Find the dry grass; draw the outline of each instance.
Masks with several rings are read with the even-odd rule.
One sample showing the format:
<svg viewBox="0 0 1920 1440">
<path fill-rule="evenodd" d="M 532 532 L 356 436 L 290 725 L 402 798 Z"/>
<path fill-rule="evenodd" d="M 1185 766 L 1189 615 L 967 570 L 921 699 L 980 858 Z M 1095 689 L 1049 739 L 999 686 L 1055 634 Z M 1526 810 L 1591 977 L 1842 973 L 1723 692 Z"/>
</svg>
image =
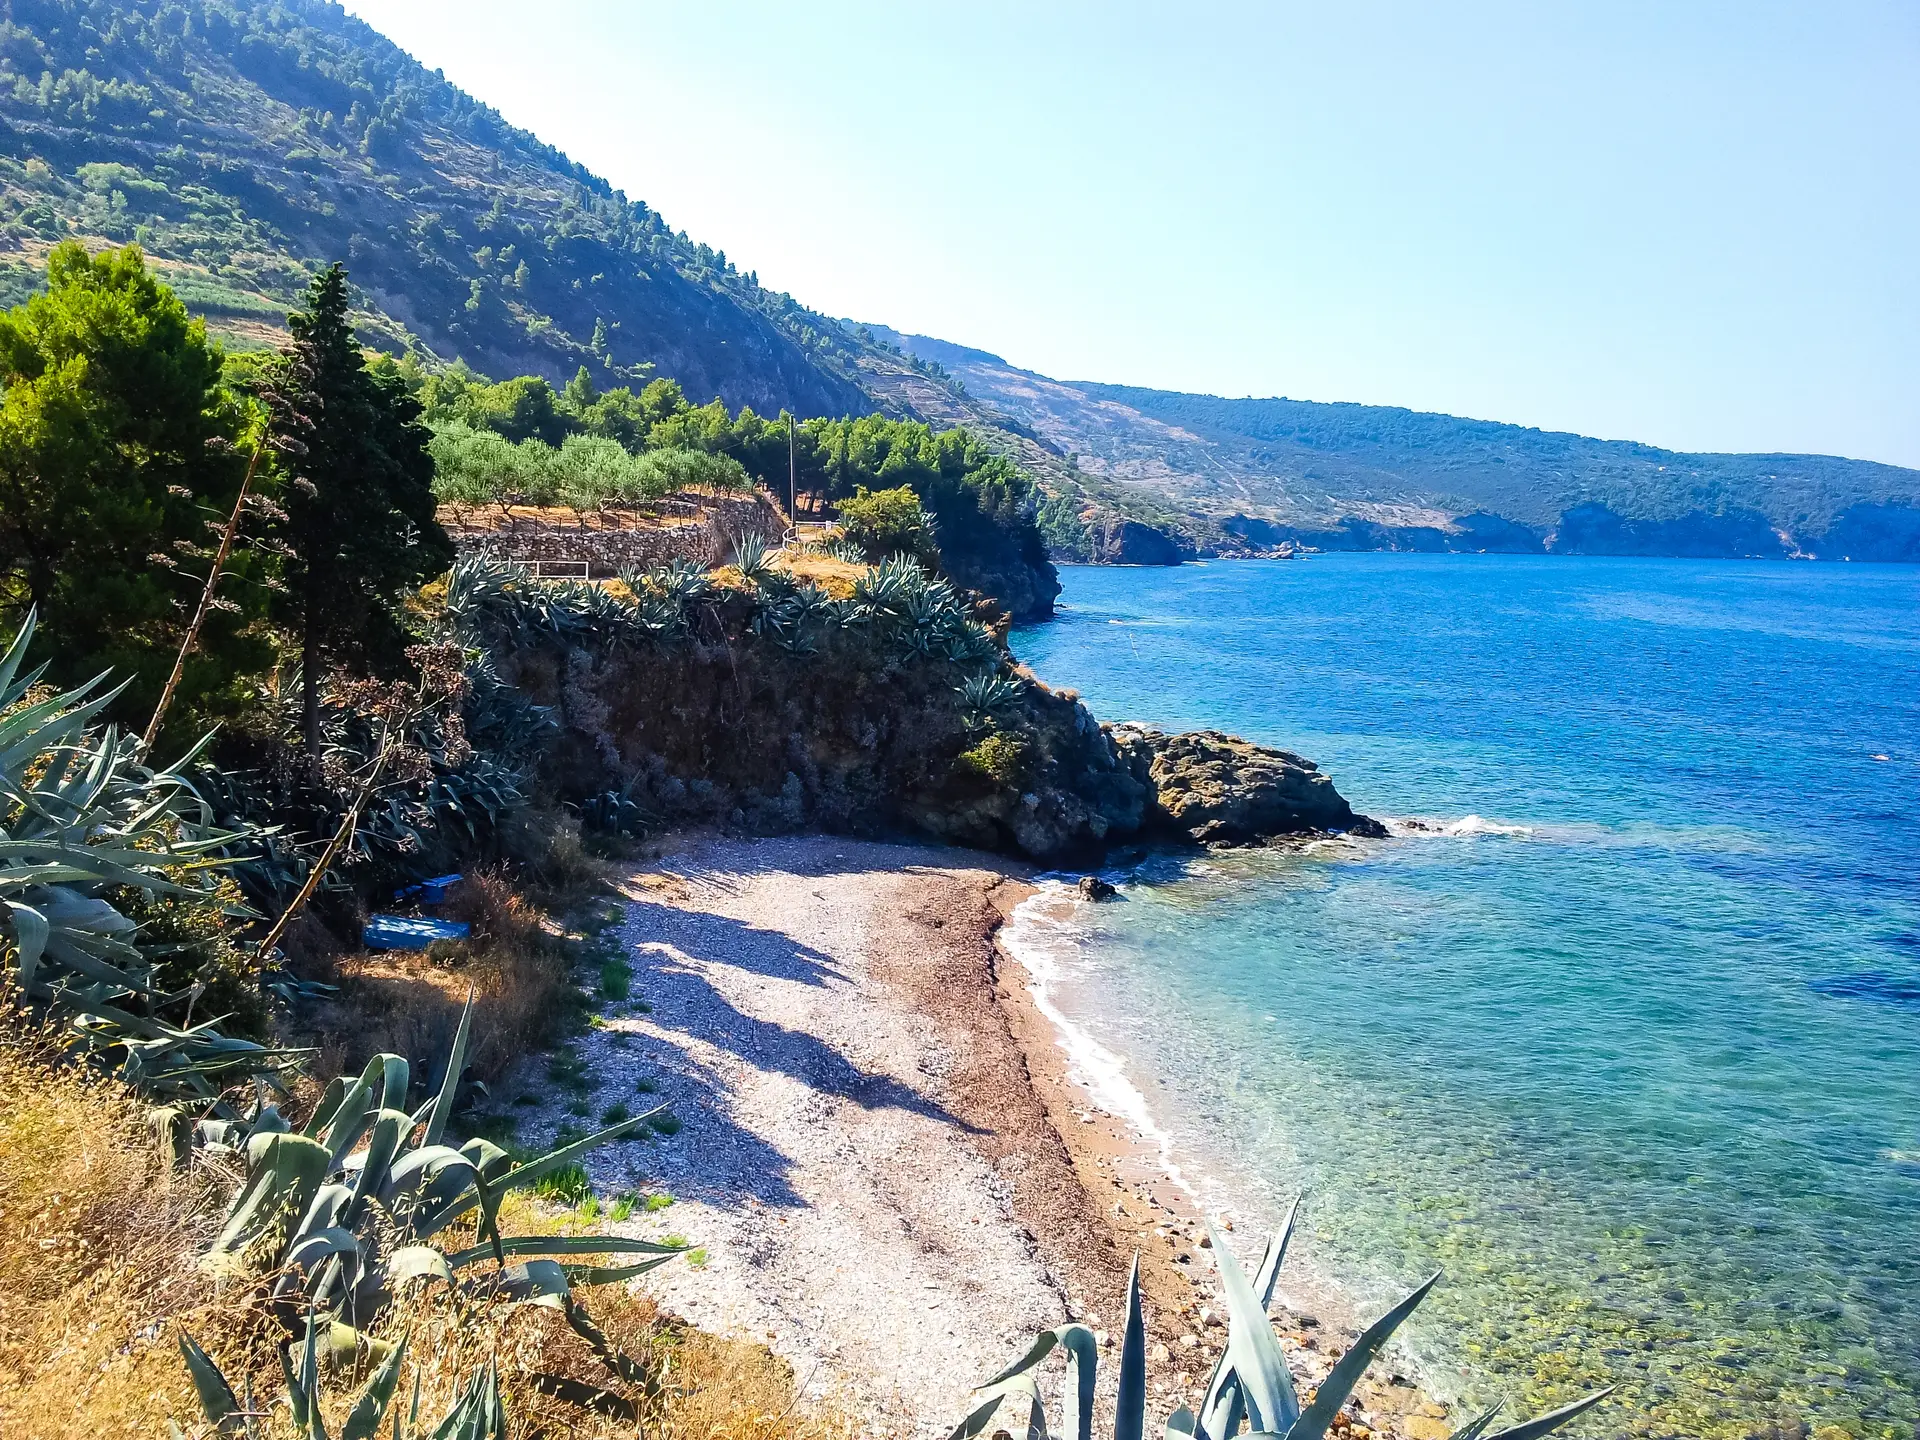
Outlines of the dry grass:
<svg viewBox="0 0 1920 1440">
<path fill-rule="evenodd" d="M 870 567 L 841 560 L 822 554 L 782 550 L 773 557 L 782 568 L 799 580 L 812 582 L 834 599 L 847 599 L 852 596 L 856 583 L 867 573 Z"/>
<path fill-rule="evenodd" d="M 176 1345 L 183 1330 L 202 1343 L 238 1389 L 250 1380 L 263 1408 L 283 1392 L 274 1347 L 283 1339 L 245 1284 L 218 1289 L 194 1261 L 219 1224 L 231 1189 L 219 1176 L 174 1174 L 160 1164 L 141 1103 L 120 1085 L 54 1059 L 8 1013 L 0 1023 L 0 1435 L 36 1440 L 123 1436 L 149 1440 L 175 1418 L 194 1436 L 199 1412 Z M 670 1440 L 840 1440 L 854 1432 L 843 1416 L 798 1408 L 791 1371 L 762 1347 L 706 1335 L 665 1316 L 648 1297 L 611 1286 L 582 1293 L 583 1308 L 616 1348 L 644 1365 L 660 1387 L 654 1396 L 618 1380 L 559 1312 L 541 1306 L 488 1306 L 435 1287 L 412 1295 L 374 1328 L 379 1338 L 410 1340 L 398 1394 L 408 1397 L 419 1374 L 424 1421 L 436 1423 L 463 1384 L 491 1360 L 499 1365 L 515 1440 L 542 1434 L 600 1440 L 635 1434 L 634 1423 L 605 1417 L 541 1391 L 539 1376 L 561 1376 L 620 1396 L 635 1407 L 646 1433 Z M 509 1232 L 580 1228 L 578 1218 L 517 1194 L 502 1217 Z M 329 1431 L 337 1434 L 356 1393 L 355 1377 L 338 1373 L 325 1382 Z M 276 1404 L 261 1433 L 291 1437 L 288 1411 Z"/>
<path fill-rule="evenodd" d="M 539 912 L 497 872 L 471 875 L 456 890 L 442 913 L 471 926 L 471 940 L 431 959 L 425 952 L 355 955 L 337 961 L 334 973 L 340 996 L 314 1012 L 312 1041 L 320 1051 L 315 1071 L 323 1075 L 356 1071 L 376 1052 L 396 1053 L 429 1067 L 448 1052 L 470 989 L 475 999 L 474 1028 L 468 1054 L 475 1073 L 483 1079 L 496 1078 L 515 1058 L 551 1042 L 577 1000 L 567 950 Z"/>
<path fill-rule="evenodd" d="M 223 1300 L 192 1262 L 193 1251 L 216 1229 L 225 1204 L 224 1186 L 167 1171 L 149 1139 L 143 1108 L 121 1086 L 52 1060 L 30 1034 L 24 1042 L 18 1015 L 0 1016 L 0 1180 L 0 1434 L 41 1440 L 160 1433 L 169 1414 L 187 1414 L 191 1396 L 174 1338 L 180 1324 L 244 1350 L 261 1325 L 244 1297 Z"/>
<path fill-rule="evenodd" d="M 196 1262 L 220 1224 L 239 1177 L 198 1161 L 189 1172 L 171 1170 L 150 1132 L 147 1107 L 121 1084 L 63 1060 L 52 1038 L 0 1006 L 0 1436 L 44 1440 L 163 1434 L 168 1418 L 204 1434 L 177 1340 L 187 1332 L 207 1349 L 237 1389 L 250 1382 L 263 1407 L 283 1390 L 276 1348 L 285 1338 L 260 1300 L 263 1286 L 211 1279 Z M 460 1386 L 491 1360 L 498 1364 L 515 1440 L 540 1434 L 598 1440 L 635 1434 L 634 1422 L 601 1416 L 540 1389 L 539 1376 L 561 1376 L 620 1396 L 635 1407 L 645 1433 L 674 1440 L 839 1440 L 855 1430 L 843 1416 L 797 1406 L 792 1372 L 762 1347 L 706 1335 L 662 1314 L 648 1297 L 614 1286 L 583 1292 L 580 1303 L 617 1349 L 643 1363 L 660 1386 L 653 1395 L 620 1381 L 557 1310 L 487 1305 L 437 1286 L 410 1293 L 371 1329 L 379 1339 L 410 1338 L 399 1394 L 409 1395 L 417 1371 L 428 1429 L 450 1407 Z M 358 1070 L 367 1056 L 386 1049 L 430 1066 L 447 1052 L 470 985 L 478 998 L 471 1057 L 486 1077 L 554 1037 L 579 1007 L 567 933 L 498 874 L 478 873 L 459 889 L 446 912 L 472 926 L 472 942 L 436 963 L 423 955 L 348 958 L 335 968 L 342 993 L 318 1014 L 316 1075 Z M 540 900 L 560 913 L 586 914 L 605 885 L 606 867 L 579 848 L 577 830 L 549 854 Z M 588 1229 L 582 1216 L 515 1191 L 500 1216 L 508 1234 Z M 326 1383 L 329 1432 L 336 1433 L 355 1396 L 355 1376 L 336 1375 Z M 291 1439 L 289 1411 L 278 1404 L 260 1433 Z M 319 1088 L 308 1080 L 290 1111 L 297 1121 Z M 454 1247 L 475 1238 L 451 1232 L 442 1239 Z"/>
</svg>

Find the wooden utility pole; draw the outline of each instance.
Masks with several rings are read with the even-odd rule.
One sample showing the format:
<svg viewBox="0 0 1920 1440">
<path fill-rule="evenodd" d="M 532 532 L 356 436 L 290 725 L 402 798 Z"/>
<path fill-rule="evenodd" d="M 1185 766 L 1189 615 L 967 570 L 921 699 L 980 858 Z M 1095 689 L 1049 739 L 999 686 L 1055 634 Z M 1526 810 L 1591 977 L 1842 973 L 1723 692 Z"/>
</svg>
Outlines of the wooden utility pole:
<svg viewBox="0 0 1920 1440">
<path fill-rule="evenodd" d="M 790 480 L 789 495 L 789 516 L 796 540 L 798 536 L 796 437 L 795 421 L 792 413 L 788 412 L 787 417 L 789 437 Z"/>
</svg>

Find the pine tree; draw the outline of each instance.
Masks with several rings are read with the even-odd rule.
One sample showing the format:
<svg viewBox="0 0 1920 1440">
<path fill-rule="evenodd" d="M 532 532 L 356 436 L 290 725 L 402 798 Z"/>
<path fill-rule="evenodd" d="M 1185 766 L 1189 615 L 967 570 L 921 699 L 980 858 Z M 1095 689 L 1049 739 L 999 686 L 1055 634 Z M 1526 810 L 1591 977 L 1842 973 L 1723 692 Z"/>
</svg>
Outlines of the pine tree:
<svg viewBox="0 0 1920 1440">
<path fill-rule="evenodd" d="M 207 562 L 208 522 L 222 520 L 234 502 L 246 457 L 235 448 L 244 416 L 219 385 L 222 355 L 132 245 L 90 256 L 80 244 L 66 241 L 48 253 L 48 291 L 0 317 L 0 635 L 12 629 L 30 606 L 39 610 L 36 655 L 51 660 L 53 681 L 72 685 L 108 669 L 132 682 L 109 713 L 136 728 L 144 725 L 171 664 Z M 247 626 L 262 604 L 258 585 L 229 584 L 192 660 L 181 694 L 185 716 L 196 723 L 231 707 L 247 676 L 270 663 L 270 646 Z M 256 556 L 236 557 L 228 571 L 251 569 Z"/>
<path fill-rule="evenodd" d="M 283 493 L 284 585 L 278 617 L 300 645 L 302 679 L 302 736 L 316 780 L 321 749 L 319 683 L 323 668 L 334 663 L 362 671 L 386 669 L 398 660 L 403 640 L 396 613 L 404 592 L 450 565 L 453 546 L 435 519 L 429 432 L 420 421 L 420 408 L 398 376 L 382 377 L 369 370 L 351 324 L 346 273 L 338 263 L 314 278 L 305 309 L 289 318 L 293 339 L 279 361 L 270 405 L 275 432 L 295 456 Z"/>
</svg>

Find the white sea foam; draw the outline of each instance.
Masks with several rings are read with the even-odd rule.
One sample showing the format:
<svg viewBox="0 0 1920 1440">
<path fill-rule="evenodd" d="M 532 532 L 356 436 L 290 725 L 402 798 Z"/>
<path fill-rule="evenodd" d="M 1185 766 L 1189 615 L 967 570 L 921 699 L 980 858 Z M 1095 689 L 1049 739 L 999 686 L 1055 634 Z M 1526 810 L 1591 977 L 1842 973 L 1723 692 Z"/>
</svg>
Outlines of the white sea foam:
<svg viewBox="0 0 1920 1440">
<path fill-rule="evenodd" d="M 1739 827 L 1724 825 L 1662 825 L 1640 820 L 1615 826 L 1591 822 L 1523 823 L 1488 819 L 1475 813 L 1456 818 L 1422 815 L 1391 817 L 1383 821 L 1392 837 L 1398 839 L 1466 839 L 1500 838 L 1535 841 L 1545 844 L 1737 854 L 1767 853 L 1779 849 L 1778 844 Z"/>
<path fill-rule="evenodd" d="M 1098 1041 L 1060 1007 L 1057 990 L 1083 943 L 1072 922 L 1081 903 L 1065 882 L 1043 878 L 1039 891 L 1016 907 L 1000 934 L 1002 944 L 1029 974 L 1029 991 L 1038 1009 L 1054 1029 L 1059 1045 L 1067 1056 L 1069 1080 L 1083 1087 L 1097 1106 L 1121 1121 L 1154 1150 L 1161 1169 L 1197 1206 L 1206 1207 L 1199 1188 L 1184 1173 L 1173 1155 L 1173 1137 L 1159 1124 L 1143 1091 L 1128 1077 L 1126 1061 Z"/>
<path fill-rule="evenodd" d="M 1069 1081 L 1083 1087 L 1096 1107 L 1122 1121 L 1154 1154 L 1159 1170 L 1189 1198 L 1200 1214 L 1227 1221 L 1230 1229 L 1257 1218 L 1270 1224 L 1277 1216 L 1271 1195 L 1247 1208 L 1247 1180 L 1230 1161 L 1221 1174 L 1188 1172 L 1177 1160 L 1175 1137 L 1155 1116 L 1147 1096 L 1129 1076 L 1126 1059 L 1107 1048 L 1061 1006 L 1061 991 L 1091 960 L 1088 938 L 1077 923 L 1084 903 L 1066 881 L 1042 877 L 1039 891 L 1017 906 L 1000 932 L 1001 945 L 1029 973 L 1028 989 L 1067 1058 Z M 1294 1245 L 1276 1297 L 1283 1305 L 1345 1324 L 1357 1321 L 1357 1292 L 1313 1259 L 1310 1235 Z M 1448 1369 L 1435 1363 L 1413 1336 L 1403 1333 L 1395 1339 L 1404 1365 L 1431 1395 L 1451 1400 L 1458 1385 Z"/>
<path fill-rule="evenodd" d="M 1488 820 L 1476 814 L 1470 814 L 1453 820 L 1422 816 L 1390 818 L 1385 822 L 1390 834 L 1396 838 L 1474 838 L 1484 836 L 1499 836 L 1517 838 L 1531 838 L 1540 833 L 1536 827 Z"/>
</svg>

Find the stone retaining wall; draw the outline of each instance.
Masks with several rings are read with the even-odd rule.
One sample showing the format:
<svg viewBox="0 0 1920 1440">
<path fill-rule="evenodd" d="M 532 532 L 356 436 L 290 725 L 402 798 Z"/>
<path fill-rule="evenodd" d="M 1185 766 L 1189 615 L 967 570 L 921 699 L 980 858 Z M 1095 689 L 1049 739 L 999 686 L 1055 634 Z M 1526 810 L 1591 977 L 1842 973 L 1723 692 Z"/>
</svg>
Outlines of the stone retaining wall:
<svg viewBox="0 0 1920 1440">
<path fill-rule="evenodd" d="M 517 516 L 495 527 L 446 525 L 450 536 L 461 553 L 476 553 L 528 565 L 541 562 L 587 562 L 589 579 L 614 579 L 624 570 L 642 570 L 684 559 L 703 566 L 725 563 L 732 555 L 736 539 L 750 533 L 760 533 L 771 544 L 778 544 L 786 531 L 784 517 L 764 496 L 748 498 L 673 498 L 647 508 L 664 523 L 637 525 L 617 512 L 609 518 L 585 514 L 576 525 Z"/>
</svg>

